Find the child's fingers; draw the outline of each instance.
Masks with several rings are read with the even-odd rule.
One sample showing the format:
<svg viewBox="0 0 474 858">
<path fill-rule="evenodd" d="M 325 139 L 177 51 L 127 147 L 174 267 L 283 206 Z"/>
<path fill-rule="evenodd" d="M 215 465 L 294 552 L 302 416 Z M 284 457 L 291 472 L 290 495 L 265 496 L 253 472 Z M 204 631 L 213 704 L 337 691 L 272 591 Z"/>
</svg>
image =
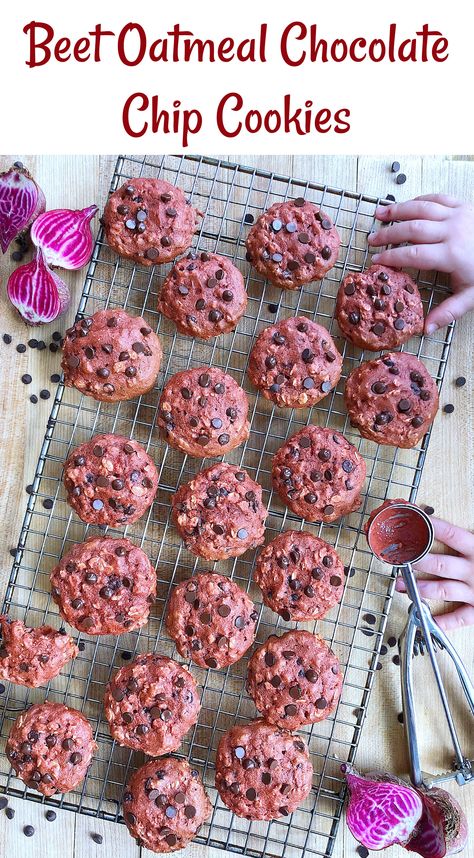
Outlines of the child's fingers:
<svg viewBox="0 0 474 858">
<path fill-rule="evenodd" d="M 474 608 L 472 605 L 464 604 L 447 613 L 436 615 L 435 618 L 439 626 L 446 632 L 459 628 L 468 626 L 474 624 Z"/>
<path fill-rule="evenodd" d="M 406 266 L 425 270 L 450 271 L 446 260 L 447 255 L 444 243 L 428 244 L 411 245 L 385 250 L 378 254 L 374 254 L 370 260 L 374 263 L 381 264 L 398 268 Z"/>
<path fill-rule="evenodd" d="M 460 553 L 469 556 L 474 556 L 474 534 L 468 530 L 459 527 L 451 523 L 433 516 L 429 516 L 433 525 L 435 538 L 446 545 Z"/>
<path fill-rule="evenodd" d="M 392 244 L 400 244 L 404 242 L 419 243 L 436 243 L 445 240 L 447 233 L 446 223 L 440 221 L 417 219 L 398 222 L 372 233 L 368 237 L 368 243 L 372 246 L 376 246 Z"/>
<path fill-rule="evenodd" d="M 470 310 L 474 308 L 474 288 L 469 288 L 451 295 L 440 304 L 429 312 L 425 320 L 424 329 L 427 334 L 432 334 L 437 330 L 446 326 L 455 320 L 460 318 Z M 380 258 L 376 261 L 380 262 Z"/>
<path fill-rule="evenodd" d="M 471 587 L 465 582 L 456 580 L 438 579 L 418 579 L 417 582 L 418 591 L 422 597 L 427 599 L 458 602 L 470 602 L 474 600 L 474 593 Z M 397 587 L 398 592 L 405 592 L 407 591 L 401 590 Z"/>
<path fill-rule="evenodd" d="M 418 218 L 439 221 L 446 219 L 450 213 L 446 208 L 446 206 L 436 201 L 420 198 L 399 203 L 394 203 L 386 206 L 380 205 L 377 207 L 375 215 L 378 220 L 385 221 L 404 221 Z"/>
<path fill-rule="evenodd" d="M 458 580 L 469 580 L 472 575 L 472 565 L 468 560 L 463 557 L 457 557 L 449 554 L 429 553 L 421 560 L 414 565 L 415 571 L 425 574 L 432 575 L 442 578 L 454 578 Z"/>
<path fill-rule="evenodd" d="M 449 208 L 457 208 L 463 205 L 462 201 L 451 195 L 443 194 L 429 194 L 425 195 L 420 195 L 415 198 L 415 200 L 430 202 L 436 203 Z"/>
</svg>

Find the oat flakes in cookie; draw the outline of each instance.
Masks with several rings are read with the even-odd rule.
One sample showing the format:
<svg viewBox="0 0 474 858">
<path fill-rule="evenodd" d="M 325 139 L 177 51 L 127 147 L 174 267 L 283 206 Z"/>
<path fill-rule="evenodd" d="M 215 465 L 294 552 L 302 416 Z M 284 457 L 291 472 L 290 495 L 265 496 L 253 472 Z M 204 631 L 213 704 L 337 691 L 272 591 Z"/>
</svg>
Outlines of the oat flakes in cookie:
<svg viewBox="0 0 474 858">
<path fill-rule="evenodd" d="M 264 603 L 288 622 L 314 620 L 321 618 L 341 600 L 344 588 L 344 567 L 335 549 L 325 541 L 306 531 L 287 530 L 275 537 L 259 554 L 253 573 L 254 582 L 261 588 Z"/>
<path fill-rule="evenodd" d="M 327 395 L 336 385 L 340 377 L 342 368 L 342 359 L 328 331 L 320 325 L 304 317 L 294 317 L 279 322 L 261 331 L 250 353 L 248 372 L 251 381 L 262 393 L 265 398 L 273 401 L 281 407 L 311 407 Z"/>
<path fill-rule="evenodd" d="M 327 718 L 336 707 L 342 688 L 342 677 L 338 659 L 321 637 L 304 630 L 288 631 L 280 637 L 273 635 L 268 638 L 264 645 L 255 651 L 249 663 L 247 679 L 247 690 L 265 720 L 285 729 L 296 730 L 304 725 L 318 722 Z"/>
<path fill-rule="evenodd" d="M 156 853 L 171 852 L 185 847 L 194 837 L 203 823 L 210 817 L 212 808 L 204 788 L 198 770 L 190 767 L 186 760 L 168 757 L 169 758 L 150 760 L 133 774 L 125 789 L 123 797 L 123 816 L 130 833 L 142 845 Z"/>
<path fill-rule="evenodd" d="M 67 792 L 78 786 L 84 778 L 97 746 L 93 738 L 91 726 L 83 714 L 62 704 L 47 701 L 32 706 L 20 715 L 11 729 L 6 746 L 6 755 L 17 776 L 21 778 L 28 787 L 36 790 L 46 796 Z"/>
<path fill-rule="evenodd" d="M 47 684 L 50 680 L 57 676 L 65 665 L 78 654 L 78 649 L 72 638 L 47 625 L 34 628 L 27 627 L 19 620 L 14 620 L 5 615 L 0 615 L 1 640 L 0 645 L 0 678 L 26 687 L 36 687 Z"/>
<path fill-rule="evenodd" d="M 361 491 L 366 475 L 366 468 L 364 460 L 358 451 L 342 434 L 331 429 L 308 425 L 287 440 L 274 456 L 272 466 L 272 484 L 284 503 L 297 515 L 310 521 L 331 522 L 359 508 L 362 502 Z"/>
<path fill-rule="evenodd" d="M 221 737 L 217 750 L 215 784 L 223 802 L 238 816 L 250 819 L 269 820 L 288 816 L 305 800 L 311 790 L 313 771 L 307 747 L 302 738 L 265 722 L 261 718 L 242 726 L 235 726 Z"/>
<path fill-rule="evenodd" d="M 187 201 L 182 190 L 161 179 L 145 178 L 135 178 L 127 182 L 111 195 L 104 210 L 103 223 L 108 243 L 118 254 L 146 266 L 161 264 L 171 261 L 189 247 L 198 222 L 199 214 Z"/>
<path fill-rule="evenodd" d="M 73 546 L 61 559 L 51 574 L 52 597 L 65 620 L 74 627 L 90 635 L 121 634 L 139 628 L 147 622 L 156 591 L 156 574 L 146 554 L 126 538 L 91 537 L 84 542 Z"/>
<path fill-rule="evenodd" d="M 301 198 L 275 203 L 259 217 L 249 232 L 246 242 L 248 259 L 258 272 L 276 285 L 288 289 L 295 289 L 308 282 L 321 279 L 336 264 L 341 238 L 328 215 L 312 203 Z"/>
<path fill-rule="evenodd" d="M 208 560 L 215 560 L 238 556 L 262 543 L 264 538 L 264 528 L 267 511 L 262 502 L 262 488 L 246 472 L 234 465 L 222 462 L 201 471 L 188 483 L 181 486 L 172 498 L 172 519 L 186 546 L 191 552 Z"/>
<path fill-rule="evenodd" d="M 222 668 L 239 660 L 254 641 L 258 613 L 253 603 L 247 594 L 231 580 L 225 576 L 210 572 L 202 572 L 177 585 L 171 595 L 166 621 L 167 631 L 176 644 L 178 651 L 183 658 L 190 658 L 201 667 Z"/>
<path fill-rule="evenodd" d="M 377 443 L 410 449 L 418 444 L 427 431 L 437 412 L 439 401 L 437 388 L 426 367 L 418 358 L 405 352 L 391 352 L 379 358 L 363 363 L 352 371 L 347 380 L 345 388 L 345 404 L 353 426 L 357 428 L 362 436 Z"/>
<path fill-rule="evenodd" d="M 122 524 L 130 524 L 138 520 L 152 504 L 158 485 L 158 474 L 154 462 L 138 442 L 119 435 L 111 434 L 95 435 L 91 440 L 82 444 L 71 452 L 64 466 L 63 479 L 67 494 L 67 501 L 82 521 L 89 524 L 114 526 Z"/>
<path fill-rule="evenodd" d="M 249 435 L 250 425 L 247 418 L 248 412 L 248 400 L 245 392 L 230 375 L 217 368 L 199 367 L 180 372 L 171 377 L 165 385 L 159 403 L 157 421 L 161 434 L 171 446 L 195 457 L 211 457 L 223 455 L 246 441 Z"/>
<path fill-rule="evenodd" d="M 121 746 L 126 746 L 154 757 L 175 751 L 181 744 L 186 733 L 197 721 L 200 709 L 200 702 L 195 681 L 188 669 L 171 659 L 156 653 L 145 653 L 137 656 L 132 663 L 128 664 L 117 671 L 107 686 L 104 701 L 104 710 L 112 736 Z"/>
<path fill-rule="evenodd" d="M 339 287 L 336 306 L 336 317 L 340 330 L 346 338 L 360 348 L 375 351 L 395 348 L 408 341 L 411 337 L 422 333 L 424 320 L 423 307 L 418 288 L 413 279 L 405 272 L 380 265 L 374 265 L 365 271 L 348 273 Z"/>
<path fill-rule="evenodd" d="M 153 388 L 160 368 L 162 351 L 159 339 L 142 317 L 132 316 L 120 309 L 98 311 L 90 317 L 82 319 L 66 331 L 63 343 L 62 367 L 66 386 L 72 386 L 97 400 L 113 402 L 137 397 Z"/>
<path fill-rule="evenodd" d="M 158 301 L 158 310 L 175 323 L 179 333 L 207 340 L 233 330 L 244 313 L 247 305 L 247 295 L 242 274 L 227 257 L 208 252 L 197 252 L 192 250 L 188 255 L 177 262 L 162 285 Z"/>
</svg>

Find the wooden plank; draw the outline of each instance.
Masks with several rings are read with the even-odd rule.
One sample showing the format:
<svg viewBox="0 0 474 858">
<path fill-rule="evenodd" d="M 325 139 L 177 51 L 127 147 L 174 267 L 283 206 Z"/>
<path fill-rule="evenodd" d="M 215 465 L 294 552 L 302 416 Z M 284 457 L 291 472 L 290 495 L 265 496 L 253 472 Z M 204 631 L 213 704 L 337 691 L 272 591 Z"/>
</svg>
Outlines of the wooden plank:
<svg viewBox="0 0 474 858">
<path fill-rule="evenodd" d="M 76 820 L 74 815 L 66 811 L 57 811 L 57 819 L 53 822 L 48 822 L 45 817 L 46 808 L 42 805 L 37 803 L 14 798 L 9 798 L 9 805 L 15 812 L 14 818 L 9 820 L 4 811 L 0 812 L 0 855 L 5 856 L 18 856 L 22 858 L 73 858 L 74 853 L 75 825 Z M 24 827 L 30 825 L 35 829 L 34 835 L 30 837 L 25 836 Z"/>
</svg>

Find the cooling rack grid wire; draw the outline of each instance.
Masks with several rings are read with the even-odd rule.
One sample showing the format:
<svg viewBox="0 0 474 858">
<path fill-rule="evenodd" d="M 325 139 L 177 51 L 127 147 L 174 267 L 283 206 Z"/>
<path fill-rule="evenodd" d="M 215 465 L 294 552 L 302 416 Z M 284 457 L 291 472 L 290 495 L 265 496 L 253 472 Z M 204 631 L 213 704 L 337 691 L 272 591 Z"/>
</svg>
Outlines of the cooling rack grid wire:
<svg viewBox="0 0 474 858">
<path fill-rule="evenodd" d="M 307 529 L 336 546 L 347 569 L 342 603 L 321 620 L 306 627 L 322 635 L 340 658 L 345 683 L 337 711 L 327 720 L 304 729 L 314 767 L 313 791 L 297 813 L 271 822 L 252 822 L 237 818 L 221 802 L 214 788 L 214 754 L 221 735 L 235 723 L 243 723 L 257 714 L 244 689 L 248 656 L 223 671 L 192 669 L 203 697 L 200 718 L 178 751 L 199 768 L 213 805 L 211 820 L 200 831 L 196 841 L 250 856 L 331 856 L 344 798 L 344 784 L 339 765 L 354 759 L 377 666 L 394 586 L 394 577 L 370 556 L 362 530 L 369 513 L 388 496 L 415 500 L 430 435 L 414 450 L 400 450 L 364 441 L 350 425 L 343 404 L 343 384 L 350 370 L 368 356 L 340 338 L 333 316 L 337 289 L 345 272 L 361 270 L 368 264 L 366 236 L 373 227 L 377 199 L 199 156 L 119 156 L 110 189 L 139 176 L 160 177 L 180 186 L 204 216 L 193 245 L 228 256 L 245 274 L 249 297 L 247 311 L 234 332 L 203 343 L 177 334 L 173 323 L 156 313 L 157 291 L 170 265 L 146 269 L 119 258 L 107 245 L 100 229 L 77 314 L 80 318 L 104 307 L 123 307 L 134 315 L 143 314 L 161 338 L 165 358 L 155 389 L 137 400 L 115 404 L 99 403 L 59 384 L 47 429 L 2 610 L 32 626 L 47 623 L 60 628 L 61 620 L 50 596 L 49 572 L 72 544 L 105 530 L 84 525 L 68 508 L 61 480 L 62 464 L 72 449 L 98 432 L 115 432 L 139 440 L 160 466 L 160 485 L 154 505 L 139 522 L 111 535 L 126 534 L 144 549 L 156 567 L 159 593 L 148 624 L 138 632 L 118 637 L 93 638 L 80 634 L 80 655 L 45 688 L 29 690 L 11 684 L 0 697 L 2 751 L 14 719 L 25 706 L 48 698 L 82 710 L 91 722 L 99 748 L 84 783 L 77 790 L 47 799 L 24 786 L 10 771 L 3 752 L 0 757 L 0 786 L 11 794 L 115 821 L 121 820 L 121 795 L 130 773 L 144 759 L 112 742 L 102 711 L 103 690 L 113 672 L 135 651 L 157 650 L 171 657 L 177 654 L 162 621 L 172 585 L 200 570 L 212 567 L 188 553 L 170 522 L 170 498 L 176 487 L 209 463 L 183 456 L 160 440 L 155 424 L 158 393 L 169 376 L 189 366 L 214 365 L 229 371 L 250 395 L 251 432 L 247 443 L 225 458 L 245 468 L 262 486 L 268 509 L 267 542 L 283 529 Z M 308 525 L 285 509 L 271 490 L 271 457 L 287 437 L 310 422 L 342 431 L 359 449 L 367 462 L 367 478 L 360 510 L 331 525 Z M 255 392 L 245 376 L 251 342 L 264 326 L 298 312 L 328 327 L 344 357 L 344 373 L 336 389 L 311 410 L 280 410 Z M 334 220 L 342 239 L 338 263 L 320 283 L 310 283 L 299 291 L 284 291 L 265 283 L 246 262 L 244 241 L 251 221 L 273 202 L 302 196 L 322 206 Z M 291 627 L 261 605 L 258 588 L 250 580 L 256 552 L 216 564 L 252 595 L 260 609 L 257 642 Z M 440 387 L 444 375 L 453 327 L 430 338 L 414 338 L 404 348 L 422 359 Z M 447 287 L 433 274 L 417 276 L 426 310 L 441 300 Z M 363 618 L 367 611 L 377 620 L 369 628 Z M 46 497 L 54 502 L 51 510 L 42 505 Z"/>
</svg>

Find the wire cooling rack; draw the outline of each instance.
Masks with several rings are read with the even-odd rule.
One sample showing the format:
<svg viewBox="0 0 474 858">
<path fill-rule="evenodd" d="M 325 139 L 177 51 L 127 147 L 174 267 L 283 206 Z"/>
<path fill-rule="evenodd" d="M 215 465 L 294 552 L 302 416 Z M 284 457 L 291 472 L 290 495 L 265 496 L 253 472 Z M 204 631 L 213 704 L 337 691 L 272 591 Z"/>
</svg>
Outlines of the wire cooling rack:
<svg viewBox="0 0 474 858">
<path fill-rule="evenodd" d="M 110 190 L 137 176 L 161 177 L 180 186 L 204 216 L 193 246 L 228 256 L 245 274 L 249 297 L 247 311 L 234 332 L 204 343 L 177 334 L 173 323 L 156 313 L 157 291 L 170 266 L 146 269 L 119 258 L 106 244 L 100 229 L 77 314 L 79 318 L 103 307 L 123 307 L 133 314 L 143 314 L 161 338 L 165 358 L 155 390 L 132 402 L 99 403 L 59 384 L 43 443 L 3 607 L 6 612 L 32 626 L 47 623 L 59 628 L 62 622 L 50 597 L 49 573 L 63 553 L 87 537 L 105 530 L 83 525 L 66 504 L 61 478 L 62 464 L 72 449 L 98 432 L 115 432 L 138 439 L 161 467 L 159 488 L 153 508 L 139 522 L 111 535 L 126 534 L 146 551 L 157 570 L 158 597 L 147 626 L 138 632 L 114 638 L 79 635 L 80 655 L 45 688 L 29 690 L 11 684 L 0 697 L 2 750 L 14 720 L 26 705 L 48 698 L 82 710 L 91 722 L 99 748 L 85 780 L 77 790 L 45 800 L 9 772 L 6 756 L 0 756 L 0 784 L 10 794 L 121 822 L 121 796 L 127 779 L 143 757 L 113 743 L 101 710 L 105 685 L 115 670 L 137 651 L 158 650 L 169 656 L 177 656 L 163 624 L 166 603 L 173 585 L 208 565 L 188 553 L 169 520 L 171 494 L 207 463 L 184 456 L 165 445 L 154 426 L 159 391 L 171 374 L 190 366 L 209 365 L 224 367 L 248 391 L 252 429 L 248 441 L 225 458 L 245 468 L 262 485 L 268 509 L 267 542 L 283 529 L 304 527 L 336 546 L 347 571 L 342 602 L 320 621 L 304 626 L 321 634 L 340 658 L 345 681 L 337 710 L 329 719 L 304 730 L 314 765 L 313 789 L 307 800 L 292 816 L 268 822 L 252 822 L 235 817 L 223 804 L 214 789 L 214 760 L 217 743 L 227 728 L 255 717 L 255 708 L 244 691 L 248 656 L 225 670 L 206 670 L 190 665 L 203 697 L 200 718 L 178 751 L 200 769 L 213 805 L 212 817 L 195 838 L 199 842 L 250 856 L 331 856 L 344 798 L 340 763 L 354 759 L 376 670 L 393 591 L 394 577 L 373 559 L 366 546 L 362 528 L 370 512 L 388 496 L 415 499 L 430 436 L 412 451 L 383 447 L 362 439 L 350 426 L 343 404 L 344 378 L 365 355 L 340 337 L 333 315 L 338 284 L 346 272 L 361 270 L 368 264 L 367 235 L 372 228 L 377 199 L 208 158 L 193 156 L 120 156 L 117 161 Z M 331 525 L 308 525 L 290 513 L 271 492 L 271 457 L 289 435 L 311 422 L 341 430 L 360 450 L 368 464 L 362 509 Z M 255 392 L 246 379 L 246 366 L 252 342 L 263 326 L 298 312 L 327 326 L 344 356 L 344 373 L 336 389 L 311 410 L 279 409 Z M 321 283 L 310 283 L 298 292 L 283 291 L 265 283 L 246 262 L 244 241 L 251 221 L 273 202 L 302 195 L 323 207 L 336 223 L 342 240 L 338 262 Z M 256 552 L 247 552 L 243 557 L 218 563 L 219 569 L 247 589 L 259 607 L 258 642 L 292 627 L 260 604 L 259 591 L 250 580 Z M 440 387 L 453 331 L 449 328 L 433 337 L 412 339 L 404 348 L 422 359 Z M 417 276 L 426 310 L 441 300 L 447 288 L 434 276 Z M 363 617 L 367 611 L 377 620 L 369 629 Z"/>
</svg>

